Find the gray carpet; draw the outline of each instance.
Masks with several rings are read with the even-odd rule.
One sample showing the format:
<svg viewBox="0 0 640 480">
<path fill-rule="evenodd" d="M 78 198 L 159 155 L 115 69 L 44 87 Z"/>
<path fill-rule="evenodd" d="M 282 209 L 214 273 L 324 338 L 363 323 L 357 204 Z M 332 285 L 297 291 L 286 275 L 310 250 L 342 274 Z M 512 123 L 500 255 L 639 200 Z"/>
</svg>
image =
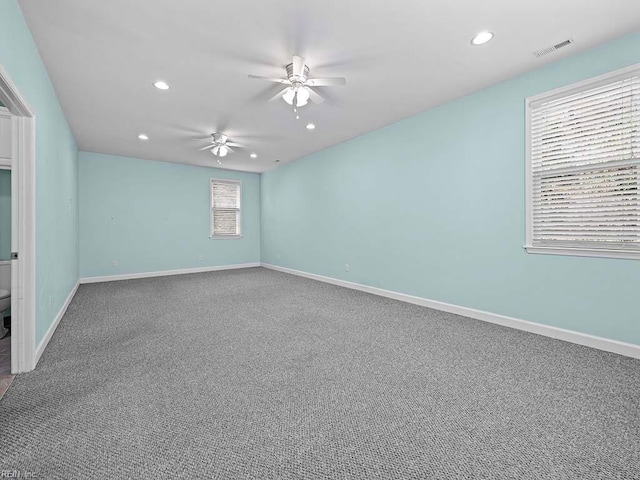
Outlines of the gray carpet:
<svg viewBox="0 0 640 480">
<path fill-rule="evenodd" d="M 449 479 L 517 478 L 536 479 L 640 479 L 640 361 L 260 268 L 244 270 L 116 282 L 81 286 L 35 372 L 18 376 L 0 404 L 0 470 L 34 471 L 39 479 L 229 479 L 420 478 Z"/>
</svg>

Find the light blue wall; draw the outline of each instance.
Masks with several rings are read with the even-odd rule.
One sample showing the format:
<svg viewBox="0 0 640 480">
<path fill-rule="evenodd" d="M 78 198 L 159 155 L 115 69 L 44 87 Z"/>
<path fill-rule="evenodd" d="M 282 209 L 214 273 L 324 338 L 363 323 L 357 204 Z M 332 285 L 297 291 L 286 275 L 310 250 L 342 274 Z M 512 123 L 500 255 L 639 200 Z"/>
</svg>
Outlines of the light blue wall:
<svg viewBox="0 0 640 480">
<path fill-rule="evenodd" d="M 0 62 L 36 114 L 36 346 L 42 338 L 78 279 L 78 153 L 75 142 L 39 54 L 19 8 L 15 0 L 0 0 Z"/>
<path fill-rule="evenodd" d="M 82 277 L 101 276 L 260 262 L 260 189 L 259 175 L 209 168 L 80 152 L 80 269 Z M 209 187 L 211 178 L 242 180 L 242 239 L 210 240 Z M 115 259 L 119 267 L 111 266 Z"/>
<path fill-rule="evenodd" d="M 0 170 L 0 260 L 9 260 L 11 251 L 11 170 Z"/>
<path fill-rule="evenodd" d="M 640 311 L 637 304 L 640 290 L 640 261 L 527 254 L 523 249 L 525 226 L 524 206 L 525 182 L 524 98 L 640 61 L 640 33 L 632 35 L 500 84 L 263 174 L 261 181 L 262 229 L 262 262 L 305 271 L 636 344 L 640 344 Z"/>
</svg>

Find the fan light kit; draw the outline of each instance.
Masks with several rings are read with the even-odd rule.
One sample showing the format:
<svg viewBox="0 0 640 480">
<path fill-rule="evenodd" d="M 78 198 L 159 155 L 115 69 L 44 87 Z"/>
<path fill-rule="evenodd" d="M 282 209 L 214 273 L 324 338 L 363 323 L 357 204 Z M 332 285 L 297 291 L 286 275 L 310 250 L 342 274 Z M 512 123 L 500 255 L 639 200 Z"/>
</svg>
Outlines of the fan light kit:
<svg viewBox="0 0 640 480">
<path fill-rule="evenodd" d="M 292 62 L 285 67 L 287 78 L 275 78 L 253 75 L 249 75 L 249 78 L 269 81 L 286 85 L 284 89 L 269 100 L 271 101 L 281 98 L 288 104 L 294 107 L 294 113 L 297 113 L 297 108 L 307 105 L 310 100 L 318 104 L 324 101 L 321 95 L 311 87 L 316 87 L 346 85 L 346 79 L 342 77 L 337 77 L 318 79 L 309 79 L 309 68 L 305 63 L 305 58 L 295 55 Z M 297 114 L 295 118 L 300 118 Z"/>
<path fill-rule="evenodd" d="M 472 45 L 476 45 L 477 46 L 485 44 L 491 40 L 494 36 L 495 35 L 491 32 L 487 31 L 482 31 L 477 34 L 473 37 L 471 41 Z"/>
<path fill-rule="evenodd" d="M 310 123 L 306 125 L 306 128 L 309 130 L 314 130 L 316 128 L 315 125 L 316 124 Z"/>
</svg>

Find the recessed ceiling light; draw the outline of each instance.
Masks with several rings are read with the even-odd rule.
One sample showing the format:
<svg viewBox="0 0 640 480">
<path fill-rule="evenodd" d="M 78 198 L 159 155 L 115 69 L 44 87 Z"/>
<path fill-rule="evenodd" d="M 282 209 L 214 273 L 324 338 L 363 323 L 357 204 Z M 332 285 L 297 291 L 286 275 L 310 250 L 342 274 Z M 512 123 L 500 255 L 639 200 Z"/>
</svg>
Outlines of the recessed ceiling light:
<svg viewBox="0 0 640 480">
<path fill-rule="evenodd" d="M 474 36 L 471 41 L 472 46 L 473 45 L 482 45 L 488 42 L 494 37 L 494 33 L 487 31 L 481 31 Z"/>
<path fill-rule="evenodd" d="M 250 157 L 254 159 L 257 158 L 257 154 L 256 153 L 252 153 L 251 152 Z"/>
<path fill-rule="evenodd" d="M 316 128 L 315 125 L 316 124 L 310 123 L 306 125 L 306 128 L 309 130 L 314 130 Z"/>
<path fill-rule="evenodd" d="M 147 140 L 150 138 L 145 134 L 139 134 L 138 137 L 141 140 Z"/>
<path fill-rule="evenodd" d="M 154 84 L 155 87 L 160 90 L 167 90 L 170 88 L 168 84 L 166 82 L 162 81 L 156 81 Z"/>
</svg>

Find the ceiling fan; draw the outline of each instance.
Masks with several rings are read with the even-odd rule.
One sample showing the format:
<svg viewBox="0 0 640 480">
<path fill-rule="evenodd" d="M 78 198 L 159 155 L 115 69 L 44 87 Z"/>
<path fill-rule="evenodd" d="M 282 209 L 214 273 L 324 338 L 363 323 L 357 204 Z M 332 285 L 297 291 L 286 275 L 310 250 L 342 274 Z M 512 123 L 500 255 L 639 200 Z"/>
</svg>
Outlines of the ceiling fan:
<svg viewBox="0 0 640 480">
<path fill-rule="evenodd" d="M 241 145 L 235 143 L 229 142 L 229 138 L 227 135 L 220 133 L 212 133 L 211 136 L 211 143 L 204 147 L 198 150 L 210 150 L 212 154 L 218 157 L 225 157 L 229 153 L 235 152 L 230 147 L 241 147 Z M 220 160 L 217 161 L 220 163 Z"/>
<path fill-rule="evenodd" d="M 272 101 L 281 98 L 287 103 L 295 108 L 304 106 L 310 100 L 318 104 L 325 100 L 311 87 L 334 86 L 346 85 L 346 79 L 342 77 L 322 78 L 309 78 L 309 68 L 305 63 L 305 58 L 295 55 L 292 62 L 286 66 L 286 74 L 287 78 L 276 78 L 253 75 L 249 75 L 249 78 L 255 79 L 266 80 L 272 82 L 280 83 L 287 86 L 282 90 L 269 100 Z"/>
</svg>

